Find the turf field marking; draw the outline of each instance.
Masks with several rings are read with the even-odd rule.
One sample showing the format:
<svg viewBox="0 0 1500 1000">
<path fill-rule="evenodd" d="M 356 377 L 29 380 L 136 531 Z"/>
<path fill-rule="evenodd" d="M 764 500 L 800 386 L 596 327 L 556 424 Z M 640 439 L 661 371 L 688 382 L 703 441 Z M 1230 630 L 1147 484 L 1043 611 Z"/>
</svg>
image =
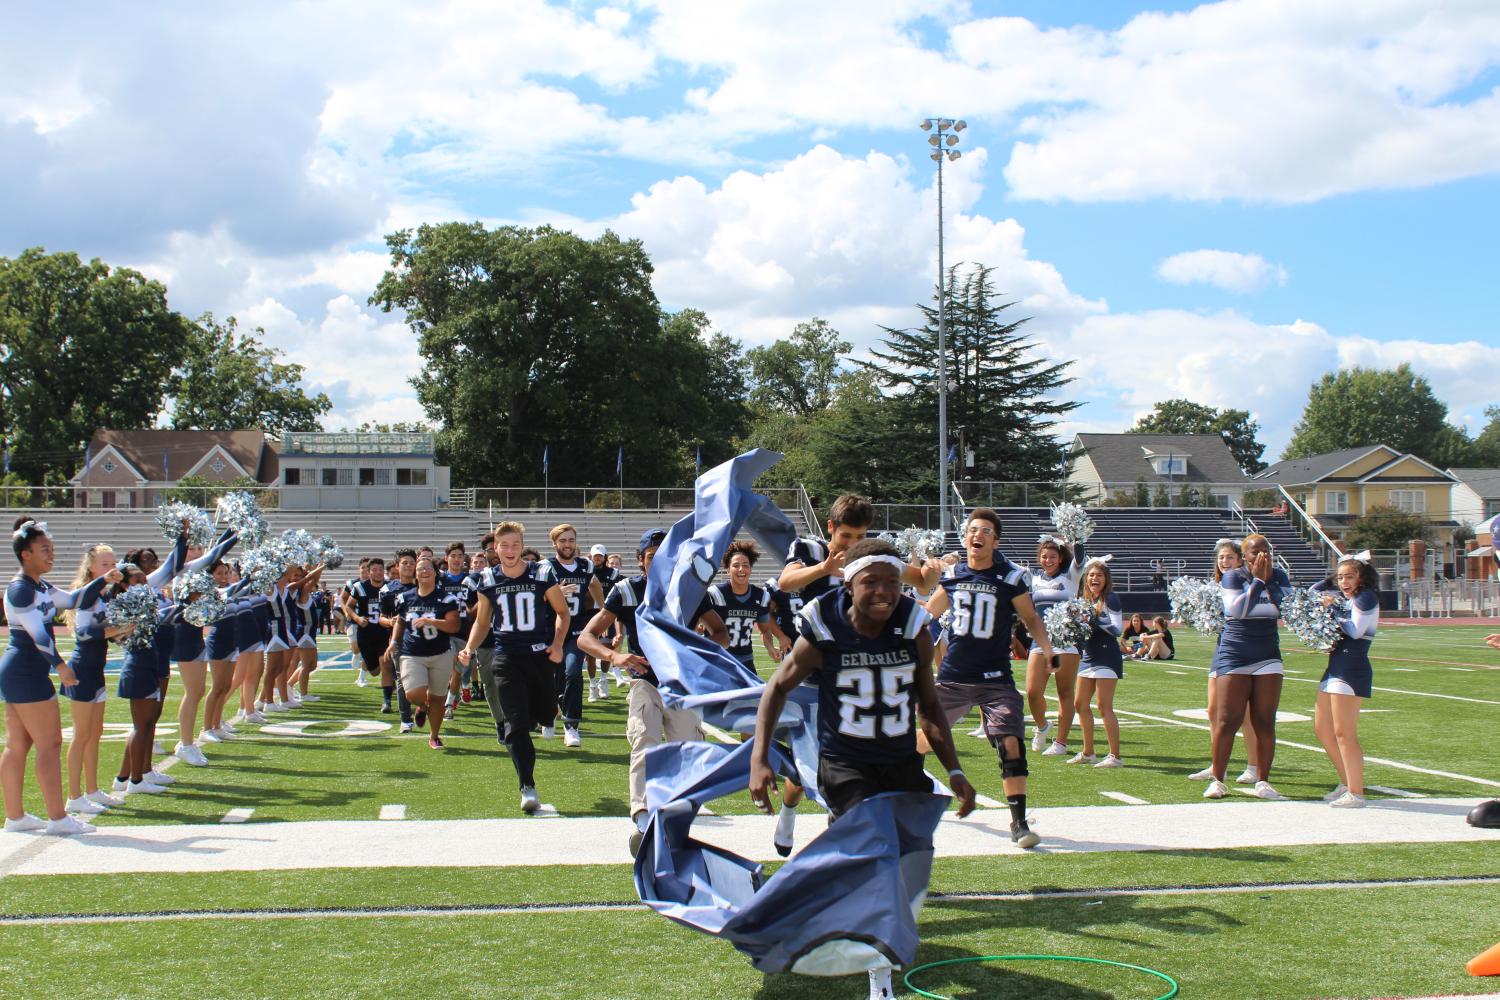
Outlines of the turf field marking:
<svg viewBox="0 0 1500 1000">
<path fill-rule="evenodd" d="M 1468 703 L 1500 706 L 1500 701 L 1481 699 L 1428 692 L 1422 692 L 1376 686 L 1371 690 L 1405 695 L 1434 698 Z M 1316 680 L 1292 677 L 1286 679 L 1295 682 L 1317 684 Z M 1196 670 L 1207 672 L 1209 668 L 1196 665 L 1183 663 L 1178 664 Z"/>
<path fill-rule="evenodd" d="M 1101 796 L 1129 805 L 1149 805 L 1148 801 L 1124 793 L 1112 791 L 1100 791 Z"/>
<path fill-rule="evenodd" d="M 264 735 L 311 738 L 334 737 L 360 737 L 383 734 L 389 731 L 392 727 L 390 723 L 372 720 L 354 719 L 305 719 L 280 721 L 260 727 L 260 733 Z M 332 732 L 306 732 L 311 726 L 327 724 L 335 725 L 343 722 L 343 728 Z"/>
<path fill-rule="evenodd" d="M 248 807 L 240 807 L 229 810 L 218 822 L 227 824 L 242 823 L 248 820 L 255 812 L 254 808 Z"/>
<path fill-rule="evenodd" d="M 1462 672 L 1475 672 L 1474 668 L 1462 667 L 1448 667 L 1445 668 L 1451 671 Z"/>
<path fill-rule="evenodd" d="M 742 742 L 738 736 L 706 722 L 702 722 L 701 725 L 704 731 L 710 736 L 722 743 L 731 744 L 738 744 Z"/>
<path fill-rule="evenodd" d="M 1408 672 L 1417 673 L 1421 671 L 1413 668 L 1402 668 L 1398 667 L 1396 668 L 1390 668 L 1396 672 Z"/>
<path fill-rule="evenodd" d="M 1164 672 L 1170 675 L 1181 676 L 1189 676 L 1188 672 L 1182 671 L 1171 670 L 1167 670 Z"/>
<path fill-rule="evenodd" d="M 389 804 L 382 805 L 379 811 L 378 819 L 383 820 L 404 820 L 406 816 L 406 806 L 403 804 Z"/>
<path fill-rule="evenodd" d="M 1424 795 L 1401 789 L 1392 787 L 1377 785 L 1368 785 L 1367 789 L 1402 798 L 1424 798 Z"/>
<path fill-rule="evenodd" d="M 395 918 L 460 917 L 603 912 L 647 912 L 646 905 L 637 901 L 611 901 L 607 902 L 464 905 L 417 907 L 347 907 L 196 911 L 178 910 L 94 913 L 70 913 L 0 916 L 0 926 L 48 926 L 159 922 L 179 920 L 275 920 L 325 918 Z M 930 893 L 928 902 L 1044 902 L 1054 900 L 1155 896 L 1160 897 L 1248 893 L 1370 889 L 1421 888 L 1461 885 L 1500 885 L 1500 876 L 1453 876 L 1409 879 L 1162 886 L 1152 887 L 1048 890 L 1004 893 Z"/>
</svg>

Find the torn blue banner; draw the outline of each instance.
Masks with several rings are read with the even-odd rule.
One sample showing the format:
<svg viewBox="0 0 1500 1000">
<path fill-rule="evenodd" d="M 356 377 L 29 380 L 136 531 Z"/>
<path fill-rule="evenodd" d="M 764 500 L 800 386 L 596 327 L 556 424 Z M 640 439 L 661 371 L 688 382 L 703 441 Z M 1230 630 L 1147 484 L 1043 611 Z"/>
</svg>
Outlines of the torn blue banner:
<svg viewBox="0 0 1500 1000">
<path fill-rule="evenodd" d="M 649 749 L 647 795 L 650 818 L 635 866 L 635 882 L 642 901 L 670 919 L 729 941 L 763 972 L 837 976 L 885 966 L 908 966 L 914 961 L 918 942 L 916 921 L 927 890 L 933 857 L 933 834 L 950 798 L 926 793 L 889 793 L 868 798 L 851 809 L 765 881 L 761 865 L 692 838 L 691 827 L 703 804 L 746 788 L 752 747 L 748 741 L 732 748 L 706 742 L 665 744 Z M 773 766 L 784 766 L 779 750 L 771 749 Z"/>
</svg>

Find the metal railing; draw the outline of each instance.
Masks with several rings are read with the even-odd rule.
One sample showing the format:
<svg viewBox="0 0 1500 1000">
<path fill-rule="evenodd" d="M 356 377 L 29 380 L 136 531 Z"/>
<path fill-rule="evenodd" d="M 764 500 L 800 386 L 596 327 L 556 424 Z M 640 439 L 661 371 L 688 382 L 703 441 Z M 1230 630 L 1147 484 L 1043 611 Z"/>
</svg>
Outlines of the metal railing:
<svg viewBox="0 0 1500 1000">
<path fill-rule="evenodd" d="M 617 486 L 603 487 L 536 487 L 475 487 L 452 491 L 453 496 L 464 495 L 472 509 L 504 511 L 551 510 L 640 510 L 645 511 L 690 510 L 696 501 L 694 487 L 625 487 L 623 491 Z M 815 512 L 805 490 L 799 487 L 758 488 L 757 492 L 767 496 L 784 509 L 800 510 L 816 523 Z"/>
<path fill-rule="evenodd" d="M 1331 565 L 1342 553 L 1342 549 L 1323 530 L 1320 525 L 1287 491 L 1284 487 L 1278 484 L 1277 489 L 1283 503 L 1287 505 L 1289 520 L 1302 538 L 1310 544 L 1317 543 L 1320 554 L 1327 564 Z"/>
<path fill-rule="evenodd" d="M 70 510 L 108 513 L 153 510 L 161 503 L 171 500 L 178 500 L 202 507 L 212 507 L 219 497 L 230 491 L 244 491 L 253 494 L 263 509 L 280 508 L 280 487 L 276 485 L 243 486 L 237 483 L 229 484 L 176 486 L 163 483 L 151 483 L 143 486 L 97 487 L 54 486 L 0 486 L 0 508 L 15 510 Z"/>
<path fill-rule="evenodd" d="M 1258 487 L 1247 481 L 1217 483 L 1189 481 L 1079 483 L 1075 481 L 1016 481 L 962 480 L 953 484 L 970 505 L 997 507 L 1043 507 L 1065 501 L 1090 506 L 1225 508 L 1236 499 L 1257 491 L 1270 493 L 1270 487 Z"/>
</svg>

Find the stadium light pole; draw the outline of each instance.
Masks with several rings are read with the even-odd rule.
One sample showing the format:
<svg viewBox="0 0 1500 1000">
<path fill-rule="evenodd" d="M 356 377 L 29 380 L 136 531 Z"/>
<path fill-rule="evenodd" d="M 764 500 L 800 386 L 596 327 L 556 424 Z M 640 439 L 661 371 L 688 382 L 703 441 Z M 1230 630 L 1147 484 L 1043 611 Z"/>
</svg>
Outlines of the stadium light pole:
<svg viewBox="0 0 1500 1000">
<path fill-rule="evenodd" d="M 961 157 L 961 152 L 955 148 L 959 142 L 958 133 L 967 127 L 965 121 L 942 118 L 925 118 L 918 125 L 928 136 L 927 141 L 931 149 L 930 158 L 937 163 L 937 234 L 939 295 L 937 369 L 938 378 L 939 494 L 940 529 L 945 533 L 949 530 L 948 513 L 948 446 L 946 420 L 946 282 L 944 258 L 943 197 L 943 166 L 945 161 L 955 161 Z"/>
</svg>

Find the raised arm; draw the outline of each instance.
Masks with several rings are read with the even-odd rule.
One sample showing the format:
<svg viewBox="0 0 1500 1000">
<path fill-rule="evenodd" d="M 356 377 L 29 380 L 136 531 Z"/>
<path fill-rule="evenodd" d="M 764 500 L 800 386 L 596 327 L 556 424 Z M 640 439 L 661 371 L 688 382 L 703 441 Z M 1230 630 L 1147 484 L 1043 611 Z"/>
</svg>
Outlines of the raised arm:
<svg viewBox="0 0 1500 1000">
<path fill-rule="evenodd" d="M 217 542 L 198 558 L 186 564 L 183 568 L 184 573 L 193 572 L 210 568 L 224 556 L 238 542 L 238 535 L 231 529 L 226 529 Z"/>
<path fill-rule="evenodd" d="M 165 561 L 154 571 L 147 575 L 147 583 L 153 589 L 161 589 L 177 575 L 178 568 L 186 558 L 187 540 L 185 531 L 180 533 L 171 551 Z"/>
</svg>

